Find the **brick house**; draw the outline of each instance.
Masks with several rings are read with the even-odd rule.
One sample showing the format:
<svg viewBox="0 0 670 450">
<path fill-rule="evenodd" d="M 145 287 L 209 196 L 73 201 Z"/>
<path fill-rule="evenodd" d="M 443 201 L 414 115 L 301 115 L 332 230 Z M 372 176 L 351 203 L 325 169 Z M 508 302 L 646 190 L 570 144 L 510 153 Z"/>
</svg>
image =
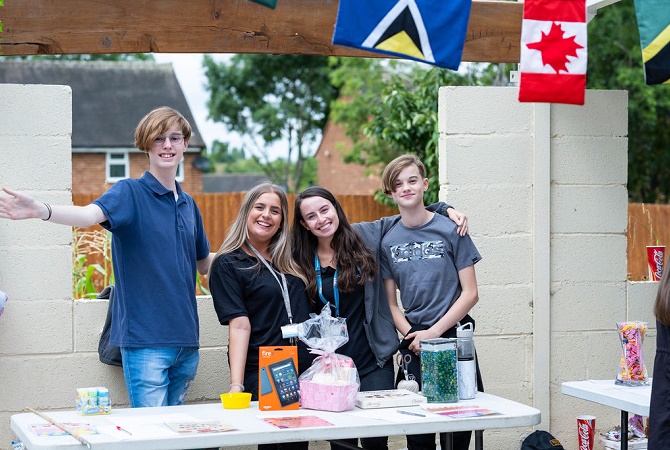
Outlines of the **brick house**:
<svg viewBox="0 0 670 450">
<path fill-rule="evenodd" d="M 149 168 L 147 156 L 134 147 L 134 130 L 141 118 L 149 111 L 159 106 L 170 106 L 181 112 L 194 128 L 184 160 L 181 164 L 177 178 L 185 191 L 194 194 L 202 192 L 201 171 L 195 167 L 205 147 L 171 64 L 158 64 L 151 62 L 71 61 L 46 61 L 0 61 L 0 83 L 19 84 L 68 85 L 72 90 L 72 194 L 89 194 L 100 195 L 114 182 L 127 177 L 138 178 Z"/>
<path fill-rule="evenodd" d="M 317 178 L 319 185 L 331 191 L 336 195 L 373 195 L 375 191 L 381 188 L 381 174 L 383 167 L 376 173 L 372 173 L 372 169 L 356 164 L 349 164 L 344 162 L 344 155 L 352 146 L 351 140 L 346 135 L 343 128 L 329 120 L 324 128 L 321 142 L 315 154 L 317 162 Z"/>
</svg>

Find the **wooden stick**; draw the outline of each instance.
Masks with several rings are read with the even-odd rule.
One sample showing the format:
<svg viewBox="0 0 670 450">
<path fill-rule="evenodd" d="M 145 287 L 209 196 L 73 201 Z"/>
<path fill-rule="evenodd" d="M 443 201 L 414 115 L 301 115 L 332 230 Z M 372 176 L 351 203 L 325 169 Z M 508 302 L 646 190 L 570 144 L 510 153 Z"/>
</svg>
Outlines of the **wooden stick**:
<svg viewBox="0 0 670 450">
<path fill-rule="evenodd" d="M 60 429 L 64 431 L 79 441 L 84 445 L 86 445 L 88 449 L 91 449 L 91 444 L 85 439 L 77 434 L 70 431 L 62 424 L 58 422 L 44 414 L 30 407 L 26 407 L 25 410 L 33 413 L 37 415 L 46 420 Z"/>
</svg>

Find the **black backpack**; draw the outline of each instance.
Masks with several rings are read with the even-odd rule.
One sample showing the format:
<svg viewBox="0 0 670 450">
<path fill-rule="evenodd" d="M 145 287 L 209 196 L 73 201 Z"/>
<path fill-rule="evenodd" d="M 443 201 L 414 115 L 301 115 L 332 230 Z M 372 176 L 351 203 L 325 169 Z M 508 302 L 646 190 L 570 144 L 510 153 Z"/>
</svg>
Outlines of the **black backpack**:
<svg viewBox="0 0 670 450">
<path fill-rule="evenodd" d="M 106 364 L 116 366 L 122 366 L 122 360 L 120 347 L 110 346 L 109 342 L 110 338 L 110 333 L 112 318 L 112 309 L 114 293 L 114 286 L 111 285 L 104 288 L 102 292 L 95 298 L 100 299 L 109 299 L 106 318 L 100 337 L 98 348 L 99 357 L 100 361 Z"/>
</svg>

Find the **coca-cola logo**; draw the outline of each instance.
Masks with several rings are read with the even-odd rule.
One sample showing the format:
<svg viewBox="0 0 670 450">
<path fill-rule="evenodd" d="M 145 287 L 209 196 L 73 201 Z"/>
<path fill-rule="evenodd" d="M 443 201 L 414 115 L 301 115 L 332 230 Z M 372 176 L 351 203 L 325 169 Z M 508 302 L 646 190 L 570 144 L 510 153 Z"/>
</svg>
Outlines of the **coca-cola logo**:
<svg viewBox="0 0 670 450">
<path fill-rule="evenodd" d="M 587 423 L 583 422 L 578 424 L 579 442 L 579 450 L 590 450 L 590 428 Z"/>
<path fill-rule="evenodd" d="M 655 268 L 654 275 L 657 279 L 660 279 L 662 274 L 663 266 L 664 252 L 659 250 L 654 249 L 653 252 L 653 259 L 655 264 Z"/>
</svg>

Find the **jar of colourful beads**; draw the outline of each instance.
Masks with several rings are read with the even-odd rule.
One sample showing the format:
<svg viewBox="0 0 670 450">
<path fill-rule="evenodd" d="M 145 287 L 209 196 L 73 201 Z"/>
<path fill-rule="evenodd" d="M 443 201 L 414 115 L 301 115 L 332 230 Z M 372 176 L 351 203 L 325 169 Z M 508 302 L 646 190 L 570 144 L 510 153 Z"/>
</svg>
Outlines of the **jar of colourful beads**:
<svg viewBox="0 0 670 450">
<path fill-rule="evenodd" d="M 420 342 L 421 360 L 422 393 L 430 403 L 449 403 L 458 402 L 457 349 L 457 340 L 448 338 L 425 339 Z"/>
</svg>

